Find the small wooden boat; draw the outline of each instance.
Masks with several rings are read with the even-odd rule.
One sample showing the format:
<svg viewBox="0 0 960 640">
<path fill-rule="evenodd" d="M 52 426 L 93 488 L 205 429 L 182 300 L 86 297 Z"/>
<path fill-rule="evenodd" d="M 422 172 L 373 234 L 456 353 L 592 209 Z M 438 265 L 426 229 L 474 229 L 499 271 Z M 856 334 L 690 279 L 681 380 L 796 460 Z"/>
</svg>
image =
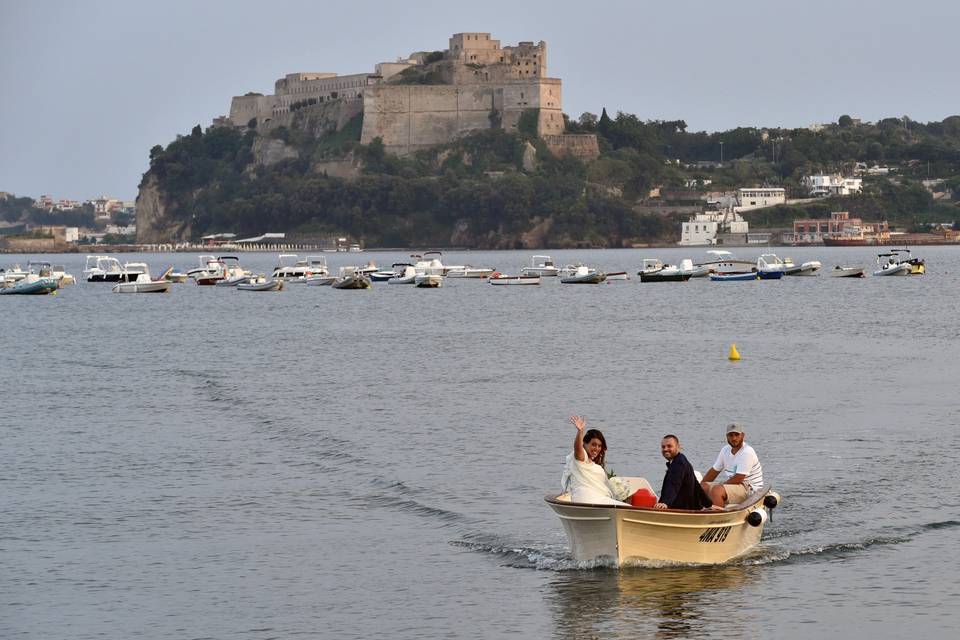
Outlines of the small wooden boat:
<svg viewBox="0 0 960 640">
<path fill-rule="evenodd" d="M 247 281 L 236 285 L 237 290 L 244 291 L 282 291 L 284 287 L 284 280 L 276 279 L 266 279 L 264 275 L 259 275 L 247 279 Z"/>
<path fill-rule="evenodd" d="M 759 275 L 755 272 L 748 272 L 744 273 L 715 273 L 710 275 L 711 281 L 742 281 L 757 280 Z"/>
<path fill-rule="evenodd" d="M 694 564 L 720 564 L 744 555 L 758 544 L 771 511 L 779 504 L 780 498 L 768 485 L 752 493 L 742 502 L 717 511 L 702 511 L 671 509 L 662 510 L 624 505 L 600 505 L 571 502 L 569 493 L 545 496 L 545 501 L 560 519 L 569 541 L 573 557 L 578 561 L 606 561 L 619 565 L 647 562 L 664 562 Z M 624 478 L 633 490 L 644 488 L 650 490 L 650 484 L 643 478 Z"/>
<path fill-rule="evenodd" d="M 865 277 L 865 267 L 861 266 L 837 265 L 827 274 L 832 277 L 846 277 L 861 278 Z"/>
<path fill-rule="evenodd" d="M 561 277 L 560 282 L 563 284 L 598 284 L 604 282 L 606 278 L 606 274 L 589 267 L 583 265 L 579 265 L 574 273 Z"/>
<path fill-rule="evenodd" d="M 510 275 L 502 274 L 498 272 L 493 272 L 488 279 L 488 282 L 493 285 L 539 285 L 541 282 L 541 275 Z"/>
</svg>

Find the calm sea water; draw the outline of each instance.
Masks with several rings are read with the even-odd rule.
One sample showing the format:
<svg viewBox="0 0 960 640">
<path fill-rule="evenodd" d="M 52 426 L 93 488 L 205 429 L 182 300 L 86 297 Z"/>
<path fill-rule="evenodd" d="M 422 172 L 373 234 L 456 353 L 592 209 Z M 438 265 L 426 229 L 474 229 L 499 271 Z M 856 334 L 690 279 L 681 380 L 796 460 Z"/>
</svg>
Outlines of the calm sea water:
<svg viewBox="0 0 960 640">
<path fill-rule="evenodd" d="M 960 505 L 954 476 L 960 465 L 958 307 L 960 249 L 932 247 L 915 251 L 929 264 L 925 277 L 850 280 L 816 277 L 745 283 L 642 284 L 636 279 L 596 286 L 493 287 L 480 280 L 448 280 L 439 291 L 377 284 L 368 292 L 296 286 L 272 295 L 178 284 L 169 295 L 112 295 L 108 284 L 79 283 L 48 297 L 0 297 L 3 403 L 0 412 L 0 638 L 423 638 L 452 637 L 663 638 L 954 637 L 960 629 L 956 552 L 960 542 Z M 695 467 L 706 470 L 723 444 L 722 425 L 739 419 L 783 501 L 754 554 L 724 567 L 589 567 L 572 561 L 561 525 L 542 498 L 556 488 L 574 431 L 566 417 L 581 413 L 609 439 L 609 463 L 620 475 L 643 475 L 660 487 L 660 436 L 676 432 Z M 675 262 L 699 250 L 555 251 L 558 264 L 579 260 L 607 270 L 636 269 L 647 256 Z M 870 249 L 780 249 L 798 261 L 875 264 Z M 444 261 L 518 271 L 528 252 L 450 253 Z M 327 254 L 332 267 L 372 259 L 385 266 L 408 257 L 400 253 Z M 196 256 L 145 254 L 151 268 L 190 267 Z M 248 253 L 243 263 L 268 273 L 277 256 Z M 59 256 L 79 281 L 83 256 Z M 725 359 L 732 341 L 744 357 L 737 363 Z M 25 263 L 29 256 L 0 256 L 0 264 Z"/>
</svg>

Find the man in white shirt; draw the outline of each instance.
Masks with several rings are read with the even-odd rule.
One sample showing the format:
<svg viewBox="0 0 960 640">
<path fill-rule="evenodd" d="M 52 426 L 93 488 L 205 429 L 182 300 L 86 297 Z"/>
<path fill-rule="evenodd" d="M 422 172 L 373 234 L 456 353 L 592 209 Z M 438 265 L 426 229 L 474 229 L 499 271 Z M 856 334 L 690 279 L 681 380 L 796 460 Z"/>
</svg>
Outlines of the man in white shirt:
<svg viewBox="0 0 960 640">
<path fill-rule="evenodd" d="M 737 504 L 743 501 L 752 490 L 760 489 L 763 484 L 762 469 L 757 455 L 753 448 L 744 442 L 745 434 L 740 424 L 732 423 L 725 428 L 727 445 L 722 448 L 714 465 L 704 476 L 701 485 L 712 501 L 714 508 L 721 508 L 728 504 Z"/>
</svg>

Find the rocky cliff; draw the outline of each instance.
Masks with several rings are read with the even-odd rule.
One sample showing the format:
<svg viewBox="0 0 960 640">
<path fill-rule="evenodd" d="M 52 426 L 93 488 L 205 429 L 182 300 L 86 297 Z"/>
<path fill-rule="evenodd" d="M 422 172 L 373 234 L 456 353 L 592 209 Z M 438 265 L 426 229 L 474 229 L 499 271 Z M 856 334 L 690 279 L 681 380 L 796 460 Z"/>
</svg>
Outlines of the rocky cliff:
<svg viewBox="0 0 960 640">
<path fill-rule="evenodd" d="M 191 238 L 191 220 L 168 215 L 158 184 L 157 178 L 148 174 L 142 181 L 136 202 L 137 243 L 152 244 L 185 241 Z"/>
</svg>

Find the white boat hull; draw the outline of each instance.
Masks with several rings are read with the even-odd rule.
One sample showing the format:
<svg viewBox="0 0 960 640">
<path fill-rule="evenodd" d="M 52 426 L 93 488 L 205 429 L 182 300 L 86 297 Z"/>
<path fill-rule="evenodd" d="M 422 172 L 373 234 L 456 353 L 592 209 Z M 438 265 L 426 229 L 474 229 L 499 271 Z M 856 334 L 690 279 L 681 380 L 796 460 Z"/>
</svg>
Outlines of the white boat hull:
<svg viewBox="0 0 960 640">
<path fill-rule="evenodd" d="M 113 293 L 167 293 L 172 285 L 170 281 L 151 281 L 149 282 L 122 282 L 115 285 L 112 290 Z"/>
<path fill-rule="evenodd" d="M 499 276 L 488 278 L 488 282 L 493 285 L 502 285 L 506 286 L 513 285 L 539 285 L 541 282 L 541 276 Z"/>
<path fill-rule="evenodd" d="M 828 272 L 829 276 L 834 277 L 853 277 L 860 278 L 865 277 L 865 267 L 848 267 L 836 266 L 835 268 Z"/>
<path fill-rule="evenodd" d="M 438 288 L 442 286 L 444 276 L 435 274 L 419 274 L 415 276 L 414 283 L 417 287 L 424 288 Z"/>
<path fill-rule="evenodd" d="M 873 273 L 874 276 L 906 276 L 911 275 L 912 268 L 910 264 L 906 263 L 901 263 L 890 267 L 878 270 Z"/>
<path fill-rule="evenodd" d="M 568 494 L 554 497 L 547 496 L 546 501 L 560 519 L 569 540 L 573 557 L 579 561 L 604 561 L 619 565 L 649 562 L 662 562 L 692 564 L 721 564 L 744 555 L 759 542 L 768 516 L 763 501 L 769 489 L 749 495 L 746 502 L 723 511 L 660 510 L 627 506 L 579 504 L 570 502 Z M 747 522 L 748 515 L 758 511 L 762 513 L 756 526 Z"/>
<path fill-rule="evenodd" d="M 559 275 L 560 269 L 556 267 L 522 267 L 521 274 L 525 276 L 530 276 L 553 277 Z"/>
</svg>

